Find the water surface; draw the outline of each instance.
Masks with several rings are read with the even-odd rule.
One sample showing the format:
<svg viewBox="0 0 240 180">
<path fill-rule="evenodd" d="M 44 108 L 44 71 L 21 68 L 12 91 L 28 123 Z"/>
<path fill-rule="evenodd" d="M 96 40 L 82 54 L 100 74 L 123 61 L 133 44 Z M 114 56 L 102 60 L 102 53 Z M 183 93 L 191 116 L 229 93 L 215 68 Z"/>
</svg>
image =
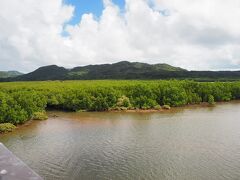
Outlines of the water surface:
<svg viewBox="0 0 240 180">
<path fill-rule="evenodd" d="M 70 113 L 54 111 L 49 112 L 50 118 L 46 121 L 35 121 L 21 127 L 15 131 L 4 135 L 0 135 L 0 141 L 4 143 L 8 148 L 40 175 L 48 180 L 61 179 L 75 180 L 82 179 L 90 180 L 97 179 L 112 179 L 116 180 L 137 179 L 145 179 L 149 180 L 154 179 L 209 179 L 213 180 L 230 179 L 240 179 L 240 103 L 238 102 L 219 104 L 215 107 L 194 107 L 180 108 L 166 112 L 146 113 L 107 112 L 97 113 Z M 52 117 L 56 115 L 59 117 Z"/>
</svg>

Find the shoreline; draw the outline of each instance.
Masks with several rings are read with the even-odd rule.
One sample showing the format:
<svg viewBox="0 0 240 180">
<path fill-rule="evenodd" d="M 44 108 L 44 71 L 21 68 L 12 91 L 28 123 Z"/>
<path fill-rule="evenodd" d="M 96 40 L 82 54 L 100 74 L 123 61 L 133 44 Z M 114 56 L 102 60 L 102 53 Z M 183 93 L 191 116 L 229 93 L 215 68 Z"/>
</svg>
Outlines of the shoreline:
<svg viewBox="0 0 240 180">
<path fill-rule="evenodd" d="M 215 106 L 222 105 L 230 103 L 240 103 L 240 100 L 233 100 L 229 101 L 217 102 L 213 105 L 211 105 L 205 102 L 198 104 L 190 104 L 182 106 L 176 107 L 172 107 L 169 109 L 162 109 L 164 108 L 158 109 L 137 109 L 119 110 L 115 110 L 97 111 L 78 111 L 80 112 L 67 111 L 56 109 L 50 109 L 46 110 L 47 114 L 50 112 L 58 111 L 61 112 L 80 113 L 86 113 L 84 112 L 93 113 L 134 113 L 158 113 L 175 112 L 178 110 L 190 109 L 199 108 L 205 108 L 210 107 L 214 108 Z M 4 135 L 15 131 L 22 127 L 25 127 L 30 125 L 34 122 L 40 121 L 38 122 L 44 122 L 45 120 L 34 120 L 32 119 L 23 124 L 16 125 L 16 129 L 10 132 L 4 132 L 0 133 L 0 138 L 2 134 L 3 135 Z M 54 114 L 53 114 L 49 116 L 48 117 L 47 121 L 48 120 L 52 118 L 56 118 L 61 117 L 61 116 Z"/>
<path fill-rule="evenodd" d="M 160 112 L 158 113 L 165 112 L 169 112 L 182 109 L 185 109 L 190 108 L 188 109 L 195 108 L 200 108 L 213 107 L 224 104 L 233 103 L 240 103 L 240 100 L 230 100 L 232 101 L 227 101 L 215 102 L 215 104 L 211 105 L 209 103 L 205 102 L 203 102 L 199 104 L 189 104 L 181 106 L 175 107 L 170 107 L 170 109 L 163 109 L 165 108 L 157 109 L 153 109 L 155 108 L 149 109 L 135 109 L 117 110 L 113 109 L 102 111 L 70 111 L 58 109 L 47 109 L 46 112 L 52 112 L 57 111 L 61 112 L 78 113 L 85 113 L 83 112 L 92 113 L 99 113 L 103 112 L 110 113 L 110 112 L 117 113 L 121 112 L 138 113 L 143 113 Z M 54 117 L 56 118 L 60 116 L 54 115 L 53 115 L 49 117 Z"/>
<path fill-rule="evenodd" d="M 98 111 L 101 112 L 117 112 L 115 113 L 122 112 L 126 112 L 135 113 L 133 112 L 139 113 L 143 113 L 160 112 L 158 113 L 165 112 L 169 112 L 178 110 L 182 109 L 191 108 L 201 108 L 210 107 L 214 107 L 218 105 L 225 104 L 229 103 L 238 102 L 240 103 L 240 100 L 231 100 L 233 101 L 223 102 L 217 102 L 213 105 L 209 105 L 211 104 L 205 102 L 198 104 L 191 104 L 175 107 L 170 107 L 170 109 L 163 109 L 165 108 L 157 109 L 153 109 L 155 108 L 149 109 L 135 109 L 119 110 L 114 110 Z M 97 111 L 85 111 L 88 112 L 99 112 Z"/>
</svg>

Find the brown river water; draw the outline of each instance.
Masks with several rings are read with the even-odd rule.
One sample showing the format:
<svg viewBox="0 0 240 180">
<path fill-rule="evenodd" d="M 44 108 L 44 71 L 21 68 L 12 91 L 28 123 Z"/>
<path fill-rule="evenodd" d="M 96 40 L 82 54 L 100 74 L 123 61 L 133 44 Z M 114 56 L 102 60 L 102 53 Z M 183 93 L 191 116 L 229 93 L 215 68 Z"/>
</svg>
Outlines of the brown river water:
<svg viewBox="0 0 240 180">
<path fill-rule="evenodd" d="M 219 104 L 214 107 L 194 107 L 177 108 L 169 111 L 148 113 L 144 112 L 90 112 L 74 113 L 54 111 L 48 112 L 50 117 L 47 121 L 32 121 L 11 133 L 0 135 L 0 141 L 6 145 L 11 151 L 30 167 L 46 180 L 60 180 L 64 179 L 69 180 L 105 180 L 146 180 L 180 180 L 196 180 L 212 180 L 231 179 L 235 180 L 240 179 L 240 102 L 232 102 Z"/>
</svg>

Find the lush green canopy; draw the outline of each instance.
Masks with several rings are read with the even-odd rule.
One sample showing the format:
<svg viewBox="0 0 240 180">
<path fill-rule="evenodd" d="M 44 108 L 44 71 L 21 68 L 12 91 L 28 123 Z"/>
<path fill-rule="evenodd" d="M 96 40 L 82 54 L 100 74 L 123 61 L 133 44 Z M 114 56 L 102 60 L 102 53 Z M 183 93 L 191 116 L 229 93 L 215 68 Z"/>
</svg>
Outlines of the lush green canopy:
<svg viewBox="0 0 240 180">
<path fill-rule="evenodd" d="M 195 104 L 205 102 L 212 104 L 216 101 L 227 101 L 236 99 L 240 99 L 240 82 L 205 82 L 203 83 L 191 81 L 179 81 L 175 80 L 165 81 L 110 81 L 104 80 L 106 81 L 54 81 L 5 83 L 0 83 L 0 123 L 4 123 L 9 122 L 15 124 L 23 123 L 33 117 L 34 113 L 45 111 L 45 107 L 52 107 L 57 109 L 61 109 L 73 111 L 102 111 L 112 109 L 117 109 L 122 108 L 126 109 L 135 108 L 145 109 L 156 108 L 163 105 L 180 106 L 190 104 Z"/>
</svg>

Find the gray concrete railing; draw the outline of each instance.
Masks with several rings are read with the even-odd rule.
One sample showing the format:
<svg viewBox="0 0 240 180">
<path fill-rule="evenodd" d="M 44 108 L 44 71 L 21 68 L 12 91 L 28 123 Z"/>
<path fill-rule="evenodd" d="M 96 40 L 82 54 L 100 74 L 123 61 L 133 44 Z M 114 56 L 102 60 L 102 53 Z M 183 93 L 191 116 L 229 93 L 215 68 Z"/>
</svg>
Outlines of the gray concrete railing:
<svg viewBox="0 0 240 180">
<path fill-rule="evenodd" d="M 43 178 L 42 178 L 32 170 L 24 163 L 19 159 L 11 152 L 1 143 L 0 144 L 0 180 L 43 180 Z"/>
</svg>

